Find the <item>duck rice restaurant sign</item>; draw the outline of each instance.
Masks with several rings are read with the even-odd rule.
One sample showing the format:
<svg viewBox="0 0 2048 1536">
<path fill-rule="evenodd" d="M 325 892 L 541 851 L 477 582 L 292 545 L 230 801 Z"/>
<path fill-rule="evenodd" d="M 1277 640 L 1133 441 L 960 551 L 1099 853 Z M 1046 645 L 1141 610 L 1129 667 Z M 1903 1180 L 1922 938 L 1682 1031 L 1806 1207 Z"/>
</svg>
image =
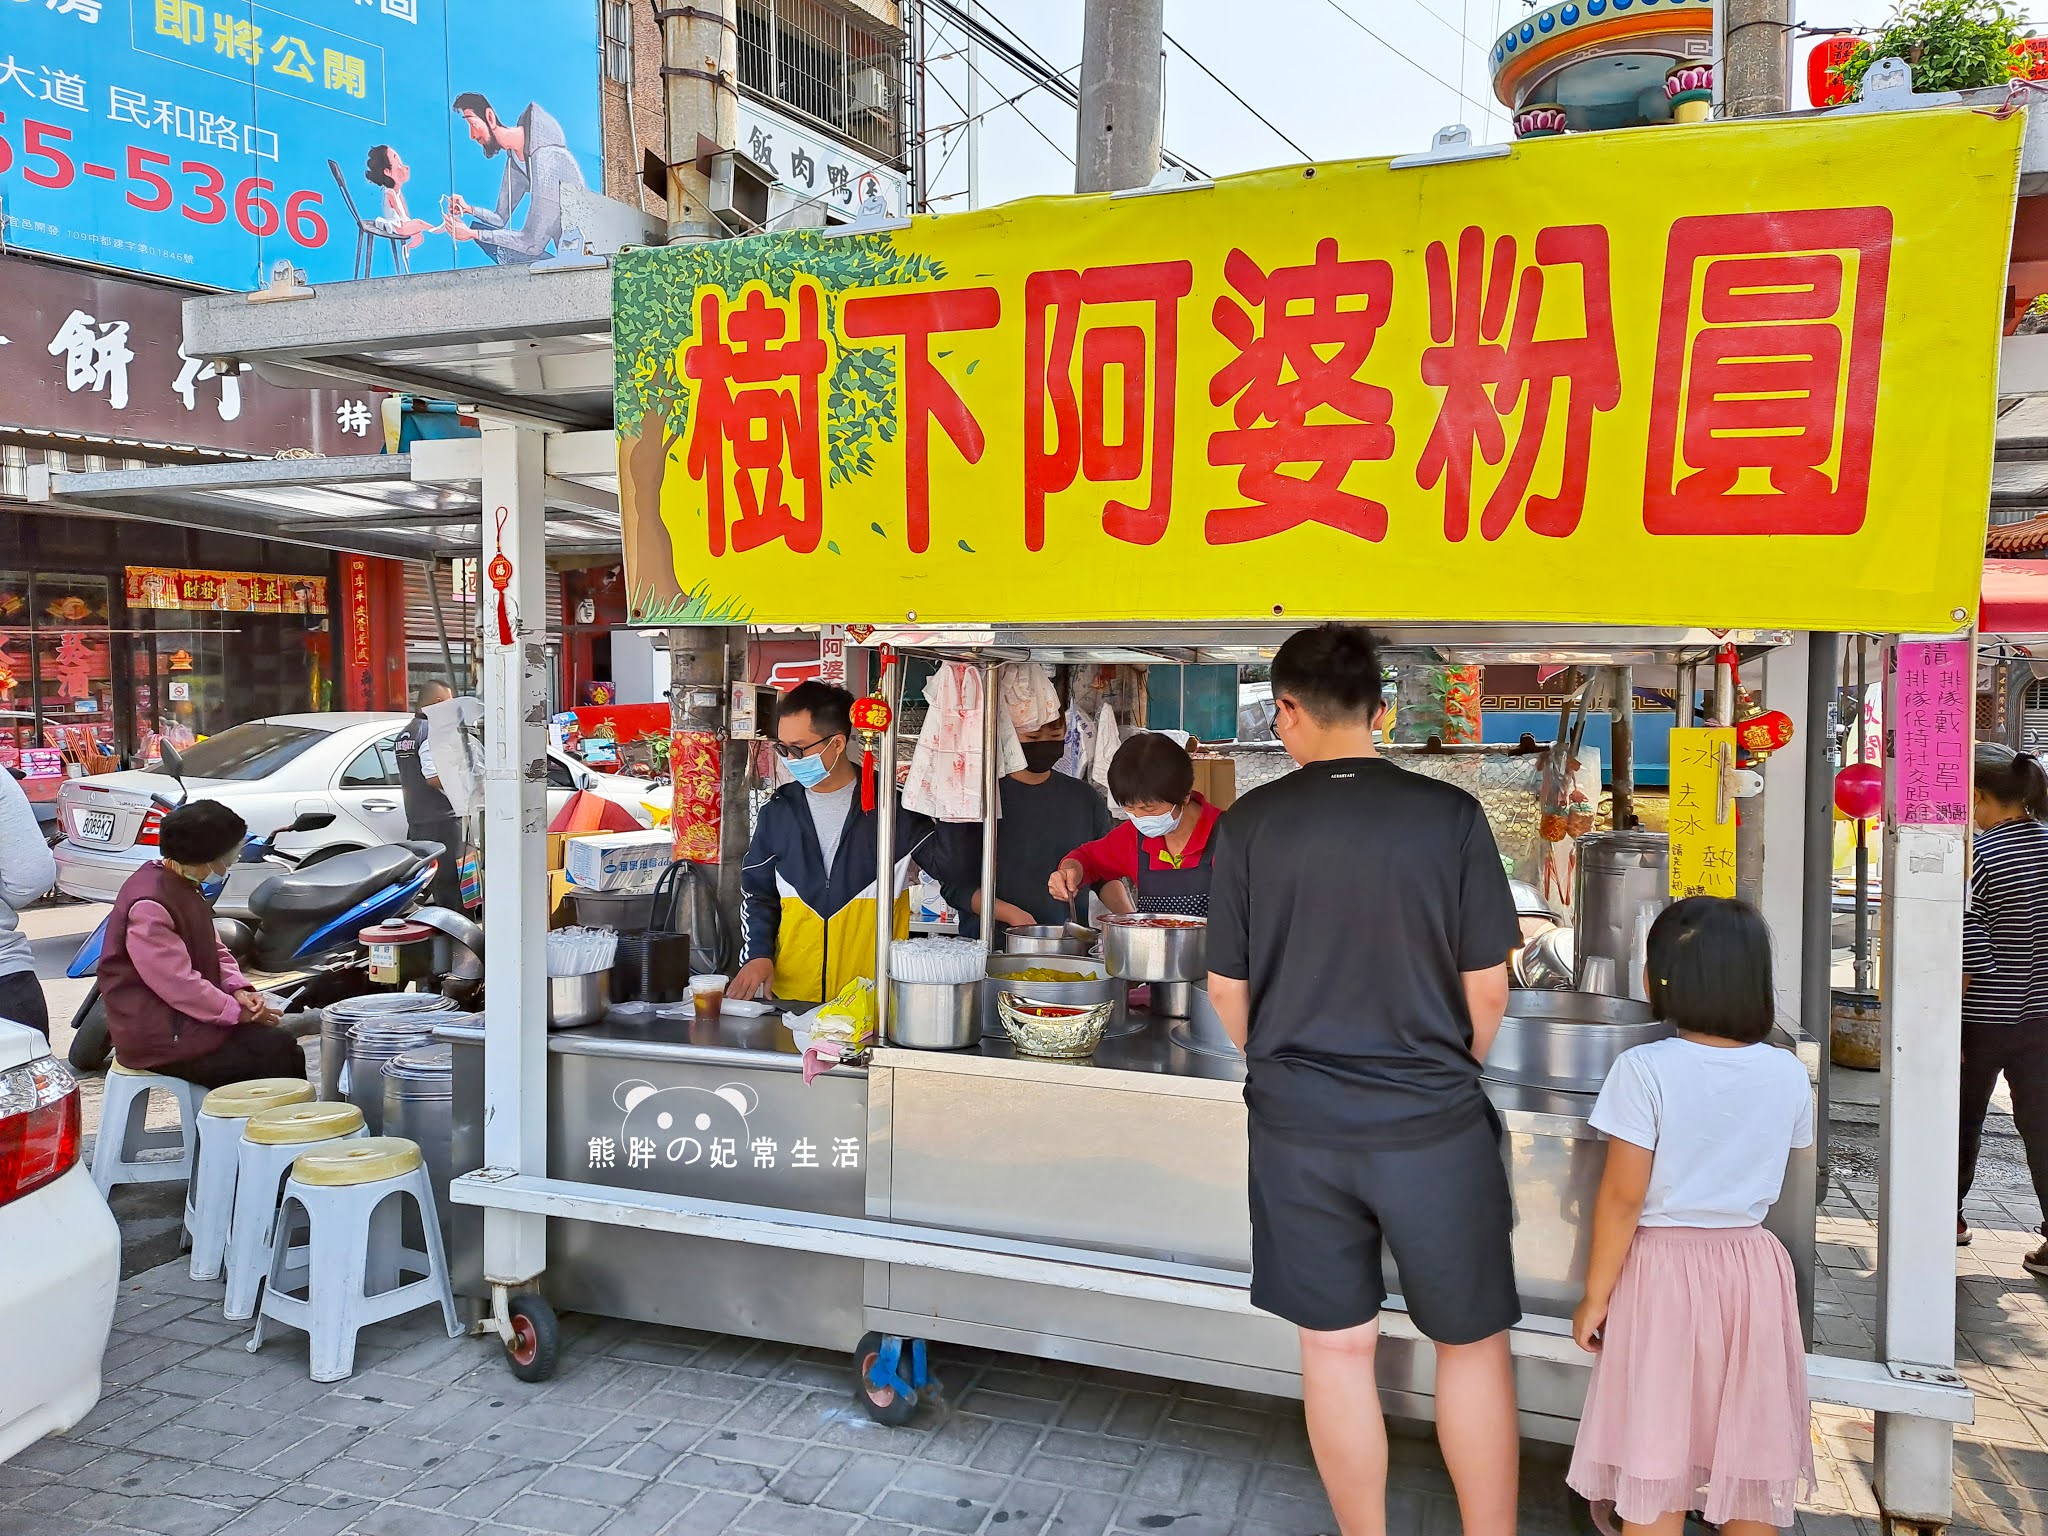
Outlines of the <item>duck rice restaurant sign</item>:
<svg viewBox="0 0 2048 1536">
<path fill-rule="evenodd" d="M 1958 632 L 1975 613 L 1990 474 L 1997 354 L 2023 122 L 1963 107 L 1777 121 L 1718 123 L 1523 141 L 1490 158 L 1431 163 L 1341 162 L 1266 171 L 1159 195 L 1045 198 L 837 238 L 809 231 L 628 251 L 614 263 L 618 425 L 629 609 L 636 623 L 993 623 L 1354 618 Z M 1885 165 L 1885 177 L 1843 180 L 1842 165 Z"/>
<path fill-rule="evenodd" d="M 209 362 L 183 352 L 182 290 L 0 255 L 0 428 L 149 446 L 268 458 L 288 453 L 339 456 L 378 453 L 383 445 L 378 396 L 372 391 L 288 389 L 266 384 L 250 372 L 223 375 Z"/>
</svg>

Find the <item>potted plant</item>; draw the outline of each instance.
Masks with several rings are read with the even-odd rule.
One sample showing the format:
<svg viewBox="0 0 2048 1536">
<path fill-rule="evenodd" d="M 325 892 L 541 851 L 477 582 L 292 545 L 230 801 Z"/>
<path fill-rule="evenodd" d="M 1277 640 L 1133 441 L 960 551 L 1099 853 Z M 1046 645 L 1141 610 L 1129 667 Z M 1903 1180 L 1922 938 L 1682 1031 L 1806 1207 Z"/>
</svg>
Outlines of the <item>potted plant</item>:
<svg viewBox="0 0 2048 1536">
<path fill-rule="evenodd" d="M 1998 86 L 2026 73 L 2030 61 L 2018 46 L 2025 37 L 2023 12 L 2003 0 L 1901 0 L 1876 35 L 1861 42 L 1835 72 L 1853 99 L 1860 99 L 1866 73 L 1877 60 L 1897 56 L 1911 67 L 1915 92 L 1955 91 Z"/>
</svg>

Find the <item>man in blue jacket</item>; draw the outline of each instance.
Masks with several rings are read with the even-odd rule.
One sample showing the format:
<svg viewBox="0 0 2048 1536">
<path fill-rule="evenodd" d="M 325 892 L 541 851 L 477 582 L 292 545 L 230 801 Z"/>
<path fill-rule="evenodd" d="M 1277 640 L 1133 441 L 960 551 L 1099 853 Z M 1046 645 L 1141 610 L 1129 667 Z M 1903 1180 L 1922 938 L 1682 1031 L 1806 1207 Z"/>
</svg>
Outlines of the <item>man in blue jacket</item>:
<svg viewBox="0 0 2048 1536">
<path fill-rule="evenodd" d="M 826 1002 L 856 977 L 873 977 L 877 943 L 877 817 L 860 805 L 859 774 L 851 739 L 852 693 L 814 680 L 799 685 L 783 699 L 777 712 L 775 748 L 795 781 L 780 788 L 759 813 L 743 868 L 742 965 L 726 990 L 743 1000 L 767 994 L 793 1002 Z M 907 870 L 913 859 L 943 880 L 933 824 L 923 816 L 899 810 L 890 901 L 892 927 L 899 937 L 908 932 Z"/>
</svg>

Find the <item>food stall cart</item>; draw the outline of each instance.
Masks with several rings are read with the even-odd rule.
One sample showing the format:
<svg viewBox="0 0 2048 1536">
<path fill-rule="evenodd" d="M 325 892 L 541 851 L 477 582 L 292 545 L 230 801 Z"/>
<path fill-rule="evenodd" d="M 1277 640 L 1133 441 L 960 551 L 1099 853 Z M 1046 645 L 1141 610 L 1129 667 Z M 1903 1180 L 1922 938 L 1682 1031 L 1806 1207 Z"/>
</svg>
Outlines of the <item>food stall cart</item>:
<svg viewBox="0 0 2048 1536">
<path fill-rule="evenodd" d="M 1262 654 L 1301 622 L 1358 618 L 1447 663 L 1527 653 L 1594 664 L 1699 663 L 1730 630 L 1760 643 L 1847 631 L 1887 635 L 1893 685 L 1925 721 L 1896 741 L 1887 832 L 1887 1106 L 1885 1152 L 1880 1359 L 1811 1358 L 1815 1396 L 1880 1413 L 1881 1496 L 1896 1515 L 1945 1518 L 1949 1426 L 1970 1412 L 1952 1360 L 1952 1129 L 1968 724 L 1942 691 L 1974 604 L 1993 400 L 1995 325 L 2020 128 L 1990 114 L 1943 110 L 1649 132 L 1291 170 L 1113 197 L 1038 202 L 840 237 L 808 233 L 623 254 L 615 272 L 622 512 L 634 608 L 652 622 L 847 622 L 856 640 L 973 659 L 1200 660 Z M 546 1328 L 546 1308 L 507 1295 L 853 1349 L 873 1408 L 912 1412 L 930 1340 L 956 1340 L 1284 1392 L 1298 1388 L 1292 1336 L 1247 1303 L 1242 1110 L 1233 1065 L 1154 1030 L 1109 1041 L 1089 1065 L 886 1047 L 805 1087 L 775 1022 L 702 1032 L 615 1027 L 546 1039 L 495 995 L 481 1037 L 485 1166 L 455 1187 L 487 1212 L 485 1269 L 504 1321 Z M 1567 1434 L 1586 1368 L 1564 1331 L 1590 1144 L 1571 1116 L 1527 1098 L 1510 1106 L 1527 1318 L 1514 1337 L 1529 1433 Z M 1773 810 L 1764 887 L 1799 892 L 1777 938 L 1795 956 L 1824 884 L 1795 829 L 1825 769 L 1820 715 L 1784 690 L 1816 752 Z M 1396 1306 L 1386 1316 L 1389 1406 L 1429 1415 L 1428 1359 Z M 1817 168 L 1841 156 L 1903 168 L 1880 202 L 1851 207 Z M 1913 297 L 1937 288 L 1982 324 L 1924 329 Z M 1796 1189 L 1779 1219 L 1812 1231 Z"/>
<path fill-rule="evenodd" d="M 1597 134 L 1281 170 L 1115 196 L 1049 199 L 836 237 L 812 231 L 435 279 L 192 300 L 186 334 L 193 354 L 476 400 L 483 441 L 381 468 L 388 478 L 478 486 L 484 593 L 488 991 L 480 1041 L 457 1049 L 481 1083 L 480 1151 L 454 1197 L 484 1215 L 480 1264 L 500 1334 L 535 1371 L 554 1347 L 543 1302 L 847 1348 L 918 1383 L 922 1339 L 965 1339 L 1086 1360 L 1127 1348 L 1159 1372 L 1293 1389 L 1292 1341 L 1249 1307 L 1241 1248 L 1242 1108 L 1225 1062 L 1121 1045 L 1089 1066 L 885 1050 L 806 1085 L 772 1023 L 704 1034 L 663 1021 L 548 1034 L 543 1027 L 544 517 L 616 470 L 637 616 L 660 625 L 847 622 L 859 637 L 970 657 L 1223 651 L 1326 617 L 1362 619 L 1450 659 L 1511 652 L 1691 658 L 1719 631 L 1787 637 L 1771 651 L 1770 703 L 1791 711 L 1838 632 L 1879 634 L 1929 724 L 1899 734 L 1889 771 L 1878 1342 L 1872 1358 L 1810 1357 L 1814 1396 L 1877 1414 L 1878 1498 L 1892 1518 L 1939 1525 L 1950 1513 L 1951 1427 L 1971 1412 L 1954 1368 L 1953 1163 L 1964 827 L 1952 753 L 1968 756 L 1925 650 L 1969 633 L 1982 545 L 2000 295 L 2024 118 L 1943 108 Z M 1762 900 L 1780 946 L 1786 1021 L 1819 1035 L 1814 991 L 1812 819 L 1828 690 L 1816 684 L 1764 782 Z M 1514 1340 L 1534 1433 L 1562 1433 L 1583 1364 L 1540 1295 Z M 1109 1231 L 1070 1194 L 1080 1179 L 1148 1209 L 1143 1225 Z M 116 509 L 137 487 L 54 474 L 53 499 Z M 1391 1405 L 1426 1415 L 1427 1378 L 1385 1348 Z M 1837 184 L 1840 164 L 1886 165 L 1882 186 Z M 592 448 L 606 419 L 621 435 L 603 467 Z M 1525 1213 L 1541 1183 L 1517 1160 Z M 591 361 L 615 352 L 609 399 Z M 1387 1339 L 1414 1337 L 1395 1307 Z"/>
</svg>

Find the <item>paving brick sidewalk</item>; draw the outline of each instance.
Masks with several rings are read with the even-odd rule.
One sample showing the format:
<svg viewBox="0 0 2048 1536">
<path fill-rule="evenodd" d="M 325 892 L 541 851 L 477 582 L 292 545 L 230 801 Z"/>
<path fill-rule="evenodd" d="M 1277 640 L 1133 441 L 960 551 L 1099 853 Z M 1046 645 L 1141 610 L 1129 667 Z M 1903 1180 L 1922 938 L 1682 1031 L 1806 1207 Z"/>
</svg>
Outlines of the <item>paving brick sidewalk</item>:
<svg viewBox="0 0 2048 1536">
<path fill-rule="evenodd" d="M 964 1350 L 939 1351 L 948 1399 L 906 1430 L 876 1427 L 852 1405 L 844 1356 L 588 1318 L 566 1319 L 562 1373 L 539 1387 L 514 1381 L 494 1343 L 441 1338 L 425 1315 L 367 1333 L 354 1379 L 330 1388 L 306 1380 L 303 1345 L 287 1333 L 256 1357 L 241 1348 L 245 1330 L 219 1320 L 218 1291 L 167 1265 L 125 1281 L 103 1403 L 81 1426 L 0 1466 L 0 1534 L 70 1536 L 92 1529 L 163 1536 L 455 1536 L 498 1531 L 570 1536 L 699 1536 L 727 1530 L 793 1536 L 887 1536 L 908 1532 L 1304 1536 L 1334 1529 L 1313 1471 L 1296 1403 Z M 2027 1214 L 2001 1207 L 1978 1218 L 2004 1220 L 1961 1254 L 1959 1339 L 1965 1371 L 1981 1394 L 1979 1424 L 1958 1434 L 1958 1528 L 2048 1534 L 2048 1295 L 2019 1268 Z M 1857 1204 L 1869 1191 L 1844 1185 L 1824 1208 L 1818 1306 L 1827 1348 L 1866 1350 L 1874 1309 L 1872 1230 Z M 1801 1525 L 1807 1536 L 1875 1536 L 1868 1417 L 1824 1409 L 1814 1419 L 1822 1485 Z M 1428 1438 L 1395 1442 L 1391 1529 L 1399 1536 L 1446 1536 L 1459 1528 L 1448 1479 Z M 1532 1536 L 1585 1536 L 1584 1514 L 1563 1488 L 1558 1453 L 1534 1446 L 1524 1456 L 1523 1531 Z"/>
</svg>

